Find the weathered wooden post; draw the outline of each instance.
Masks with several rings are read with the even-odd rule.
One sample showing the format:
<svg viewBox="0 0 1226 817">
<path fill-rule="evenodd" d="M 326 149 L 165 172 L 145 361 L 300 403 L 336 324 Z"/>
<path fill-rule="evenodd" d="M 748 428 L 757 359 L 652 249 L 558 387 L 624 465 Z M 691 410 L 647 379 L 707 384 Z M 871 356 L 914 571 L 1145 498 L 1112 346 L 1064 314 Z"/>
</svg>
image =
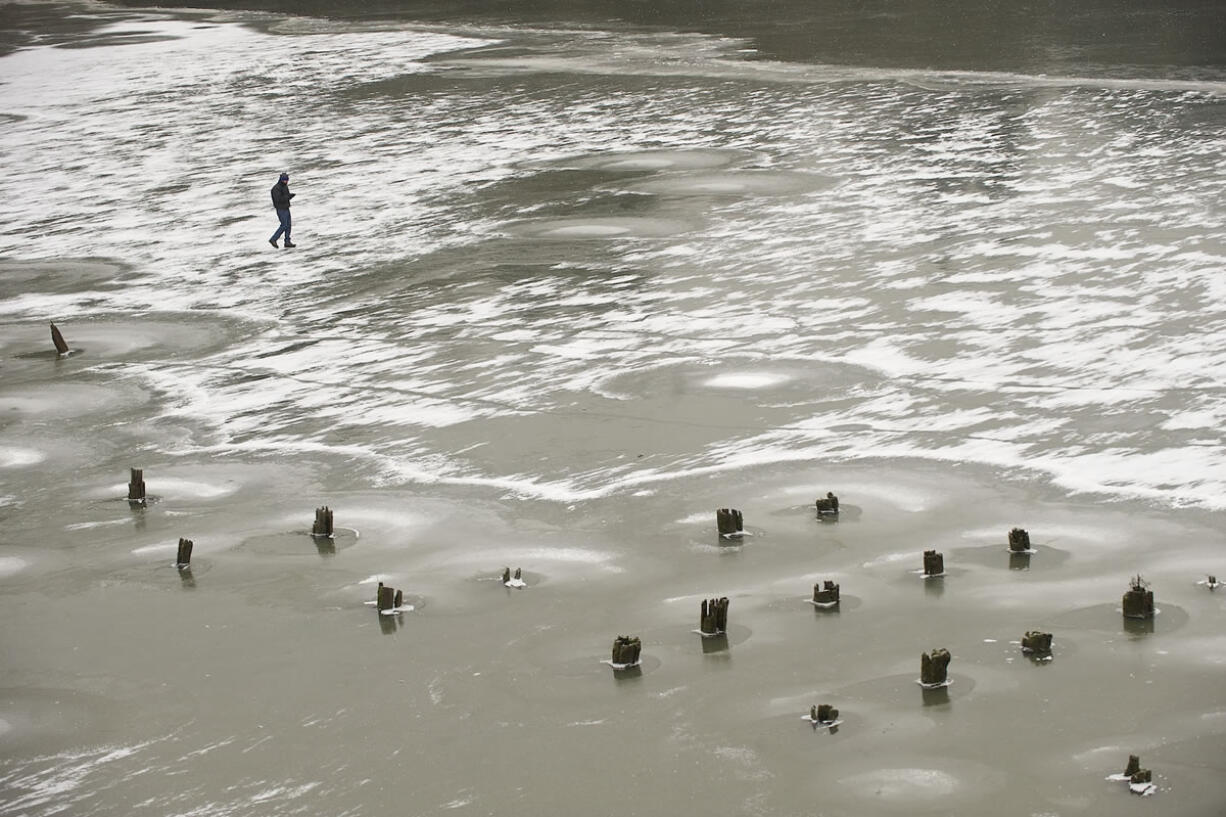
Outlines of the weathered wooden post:
<svg viewBox="0 0 1226 817">
<path fill-rule="evenodd" d="M 193 546 L 193 541 L 188 539 L 180 538 L 178 543 L 178 547 L 176 559 L 176 566 L 181 569 L 189 567 Z"/>
<path fill-rule="evenodd" d="M 1128 781 L 1130 792 L 1143 796 L 1151 793 L 1155 788 L 1152 781 L 1152 771 L 1141 767 L 1139 757 L 1135 755 L 1129 755 L 1128 763 L 1124 772 L 1118 775 L 1113 775 L 1108 779 Z"/>
<path fill-rule="evenodd" d="M 325 506 L 316 510 L 312 531 L 312 536 L 331 537 L 334 535 L 333 519 L 333 513 L 331 509 Z"/>
<path fill-rule="evenodd" d="M 1021 643 L 1021 648 L 1023 652 L 1041 655 L 1051 654 L 1053 637 L 1051 633 L 1045 633 L 1038 631 L 1027 631 L 1023 637 Z"/>
<path fill-rule="evenodd" d="M 517 589 L 525 587 L 526 585 L 522 578 L 522 568 L 516 568 L 513 575 L 509 567 L 504 569 L 501 581 L 504 586 Z"/>
<path fill-rule="evenodd" d="M 143 478 L 143 469 L 130 468 L 130 480 L 128 488 L 128 501 L 132 504 L 146 504 L 146 487 Z"/>
<path fill-rule="evenodd" d="M 832 723 L 838 719 L 839 710 L 828 704 L 822 704 L 815 707 L 811 707 L 811 716 L 816 722 L 827 724 Z"/>
<path fill-rule="evenodd" d="M 54 346 L 58 355 L 65 355 L 70 352 L 70 348 L 66 342 L 62 334 L 52 321 L 50 327 L 51 335 Z"/>
<path fill-rule="evenodd" d="M 1127 618 L 1152 620 L 1154 613 L 1153 591 L 1147 589 L 1149 585 L 1138 574 L 1130 581 L 1130 589 L 1122 596 L 1122 613 Z"/>
<path fill-rule="evenodd" d="M 1010 552 L 1023 553 L 1031 551 L 1031 545 L 1029 535 L 1026 530 L 1019 528 L 1012 528 L 1008 534 L 1008 541 Z"/>
<path fill-rule="evenodd" d="M 720 535 L 726 537 L 737 536 L 743 534 L 743 516 L 740 510 L 723 508 L 717 510 L 717 527 Z"/>
<path fill-rule="evenodd" d="M 385 611 L 391 610 L 399 606 L 396 599 L 398 591 L 379 582 L 377 587 L 376 604 L 376 609 L 381 613 Z"/>
<path fill-rule="evenodd" d="M 1206 585 L 1211 591 L 1215 589 L 1220 585 L 1215 575 L 1211 574 L 1208 574 L 1207 577 Z"/>
<path fill-rule="evenodd" d="M 641 638 L 618 635 L 613 644 L 611 662 L 615 669 L 629 667 L 638 663 L 640 659 L 641 645 Z"/>
<path fill-rule="evenodd" d="M 935 550 L 926 550 L 923 555 L 923 572 L 926 577 L 932 577 L 944 575 L 943 555 Z"/>
<path fill-rule="evenodd" d="M 822 607 L 829 607 L 838 606 L 840 599 L 840 586 L 836 583 L 830 580 L 826 580 L 822 582 L 815 583 L 813 590 L 813 595 L 812 604 Z"/>
<path fill-rule="evenodd" d="M 941 648 L 928 653 L 922 653 L 921 660 L 921 676 L 920 681 L 922 685 L 932 687 L 947 684 L 947 669 L 951 656 L 947 649 Z"/>
<path fill-rule="evenodd" d="M 839 499 L 831 492 L 827 492 L 826 498 L 816 498 L 816 509 L 818 516 L 837 516 L 839 513 Z"/>
<path fill-rule="evenodd" d="M 700 631 L 702 635 L 717 635 L 726 633 L 729 600 L 726 596 L 718 599 L 704 599 L 701 604 L 700 623 Z"/>
</svg>

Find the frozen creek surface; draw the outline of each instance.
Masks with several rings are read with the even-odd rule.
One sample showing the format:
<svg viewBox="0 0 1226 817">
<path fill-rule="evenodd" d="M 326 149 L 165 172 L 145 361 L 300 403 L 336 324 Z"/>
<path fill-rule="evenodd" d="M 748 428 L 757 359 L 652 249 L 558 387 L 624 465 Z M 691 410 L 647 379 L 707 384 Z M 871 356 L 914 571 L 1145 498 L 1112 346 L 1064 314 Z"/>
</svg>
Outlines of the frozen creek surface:
<svg viewBox="0 0 1226 817">
<path fill-rule="evenodd" d="M 1226 72 L 1057 76 L 750 60 L 745 39 L 634 28 L 331 21 L 281 15 L 27 4 L 12 12 L 23 37 L 0 61 L 0 496 L 0 815 L 765 814 L 1218 815 L 1226 806 L 1226 595 L 1196 584 L 1223 565 L 1226 267 Z M 296 251 L 272 250 L 268 189 L 283 168 L 293 176 Z M 1152 627 L 1124 626 L 1118 600 L 1135 572 L 1152 582 L 1161 612 Z M 731 597 L 727 643 L 711 644 L 694 634 L 702 598 Z M 948 647 L 954 683 L 934 696 L 916 687 L 920 652 Z M 1142 799 L 1106 780 L 1132 753 L 1155 772 L 1156 796 Z M 604 661 L 616 634 L 643 638 L 639 671 L 615 676 Z M 1055 633 L 1054 659 L 1031 662 L 1015 643 L 1031 628 Z M 367 606 L 378 580 L 405 591 L 404 612 L 380 617 Z M 750 535 L 735 543 L 716 537 L 714 510 L 741 508 Z M 1024 526 L 1036 547 L 1027 570 L 1010 563 L 1005 534 Z M 128 467 L 142 467 L 153 501 L 141 510 L 123 502 Z M 914 574 L 925 548 L 944 551 L 947 577 L 927 583 Z M 820 579 L 842 583 L 838 613 L 807 604 Z M 799 721 L 818 702 L 841 710 L 837 733 Z M 812 501 L 833 489 L 845 504 L 840 522 L 819 522 Z M 335 510 L 336 539 L 308 537 L 314 510 Z M 179 536 L 196 542 L 189 573 L 171 566 Z M 75 351 L 56 359 L 46 322 L 54 319 Z M 498 582 L 506 566 L 524 568 L 523 589 Z"/>
</svg>

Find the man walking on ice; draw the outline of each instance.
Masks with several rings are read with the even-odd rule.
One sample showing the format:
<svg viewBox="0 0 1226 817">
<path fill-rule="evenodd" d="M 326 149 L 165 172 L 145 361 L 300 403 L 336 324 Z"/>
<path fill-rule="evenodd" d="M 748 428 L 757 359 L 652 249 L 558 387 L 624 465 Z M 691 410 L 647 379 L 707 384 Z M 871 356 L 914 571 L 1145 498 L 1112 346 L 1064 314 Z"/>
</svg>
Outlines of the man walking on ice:
<svg viewBox="0 0 1226 817">
<path fill-rule="evenodd" d="M 297 246 L 291 242 L 291 216 L 290 212 L 291 200 L 295 194 L 290 192 L 288 185 L 289 178 L 288 174 L 283 172 L 280 176 L 277 184 L 272 187 L 271 192 L 272 201 L 281 225 L 268 241 L 274 247 L 278 247 L 277 240 L 283 233 L 285 238 L 284 243 L 284 248 L 291 248 Z"/>
</svg>

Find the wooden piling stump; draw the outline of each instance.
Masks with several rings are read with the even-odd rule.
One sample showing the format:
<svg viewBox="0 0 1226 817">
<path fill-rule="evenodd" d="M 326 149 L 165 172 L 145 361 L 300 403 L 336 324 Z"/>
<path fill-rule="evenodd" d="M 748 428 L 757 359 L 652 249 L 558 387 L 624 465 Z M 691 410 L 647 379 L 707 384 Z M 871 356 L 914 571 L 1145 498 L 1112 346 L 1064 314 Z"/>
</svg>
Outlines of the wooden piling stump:
<svg viewBox="0 0 1226 817">
<path fill-rule="evenodd" d="M 1153 619 L 1154 612 L 1153 592 L 1148 589 L 1148 584 L 1138 575 L 1131 580 L 1129 590 L 1122 596 L 1122 612 L 1125 617 L 1136 619 Z"/>
<path fill-rule="evenodd" d="M 143 469 L 130 468 L 130 480 L 128 488 L 128 501 L 131 503 L 139 503 L 144 504 L 146 501 L 146 487 L 143 478 Z"/>
<path fill-rule="evenodd" d="M 828 704 L 822 704 L 816 707 L 816 720 L 821 723 L 831 723 L 838 720 L 839 710 Z"/>
<path fill-rule="evenodd" d="M 315 515 L 315 519 L 312 529 L 312 535 L 317 536 L 325 536 L 330 537 L 334 535 L 333 518 L 333 512 L 329 507 L 325 506 L 316 510 Z"/>
<path fill-rule="evenodd" d="M 1135 774 L 1141 769 L 1139 761 L 1139 756 L 1130 754 L 1126 768 L 1124 772 L 1124 776 L 1130 777 Z"/>
<path fill-rule="evenodd" d="M 717 525 L 718 531 L 721 536 L 730 536 L 743 533 L 743 517 L 741 511 L 734 509 L 729 509 L 726 508 L 717 510 Z"/>
<path fill-rule="evenodd" d="M 815 583 L 813 590 L 813 597 L 812 601 L 814 605 L 829 606 L 837 605 L 840 600 L 840 586 L 836 583 L 826 579 L 824 582 Z"/>
<path fill-rule="evenodd" d="M 193 546 L 193 541 L 185 538 L 179 538 L 176 563 L 179 568 L 186 568 L 190 563 Z"/>
<path fill-rule="evenodd" d="M 824 515 L 837 516 L 839 512 L 839 502 L 838 497 L 831 492 L 827 492 L 826 498 L 816 498 L 816 510 L 819 516 Z"/>
<path fill-rule="evenodd" d="M 1019 528 L 1012 528 L 1008 534 L 1008 542 L 1010 551 L 1017 552 L 1025 552 L 1031 550 L 1031 546 L 1029 534 L 1026 530 Z"/>
<path fill-rule="evenodd" d="M 1025 652 L 1043 655 L 1051 653 L 1053 637 L 1052 634 L 1036 631 L 1027 631 L 1024 635 L 1021 641 L 1021 649 Z"/>
<path fill-rule="evenodd" d="M 729 600 L 726 596 L 718 599 L 704 599 L 701 604 L 700 623 L 700 632 L 705 635 L 714 635 L 726 633 Z"/>
<path fill-rule="evenodd" d="M 925 576 L 939 576 L 944 573 L 943 554 L 933 550 L 926 550 L 923 555 L 923 570 Z"/>
<path fill-rule="evenodd" d="M 614 666 L 631 666 L 639 662 L 641 649 L 641 638 L 618 635 L 613 644 L 611 662 Z"/>
<path fill-rule="evenodd" d="M 947 649 L 935 649 L 930 653 L 922 653 L 921 660 L 921 684 L 928 686 L 934 686 L 947 683 L 947 670 L 951 657 Z"/>
<path fill-rule="evenodd" d="M 392 588 L 387 586 L 380 582 L 377 589 L 376 607 L 379 612 L 393 609 L 399 605 L 396 602 L 396 596 L 397 592 Z"/>
</svg>

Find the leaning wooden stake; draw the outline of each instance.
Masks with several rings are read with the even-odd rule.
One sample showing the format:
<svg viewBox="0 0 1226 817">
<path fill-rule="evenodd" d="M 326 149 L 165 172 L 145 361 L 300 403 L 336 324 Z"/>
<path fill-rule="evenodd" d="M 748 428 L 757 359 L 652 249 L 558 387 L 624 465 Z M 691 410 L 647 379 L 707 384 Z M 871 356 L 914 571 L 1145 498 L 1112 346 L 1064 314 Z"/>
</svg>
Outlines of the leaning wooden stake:
<svg viewBox="0 0 1226 817">
<path fill-rule="evenodd" d="M 191 558 L 193 546 L 193 541 L 184 538 L 179 539 L 176 564 L 180 569 L 189 566 Z"/>
<path fill-rule="evenodd" d="M 131 503 L 137 503 L 144 504 L 146 501 L 146 487 L 143 478 L 143 469 L 132 468 L 130 471 L 130 479 L 128 491 L 128 501 Z"/>
<path fill-rule="evenodd" d="M 64 355 L 69 353 L 70 349 L 62 334 L 53 322 L 50 325 L 52 340 L 58 355 Z"/>
<path fill-rule="evenodd" d="M 726 633 L 729 600 L 726 596 L 718 599 L 704 599 L 701 604 L 700 623 L 700 632 L 705 635 L 714 635 Z"/>
<path fill-rule="evenodd" d="M 333 512 L 326 506 L 316 509 L 315 518 L 312 530 L 312 535 L 317 536 L 325 536 L 330 537 L 334 535 L 333 520 Z"/>
</svg>

